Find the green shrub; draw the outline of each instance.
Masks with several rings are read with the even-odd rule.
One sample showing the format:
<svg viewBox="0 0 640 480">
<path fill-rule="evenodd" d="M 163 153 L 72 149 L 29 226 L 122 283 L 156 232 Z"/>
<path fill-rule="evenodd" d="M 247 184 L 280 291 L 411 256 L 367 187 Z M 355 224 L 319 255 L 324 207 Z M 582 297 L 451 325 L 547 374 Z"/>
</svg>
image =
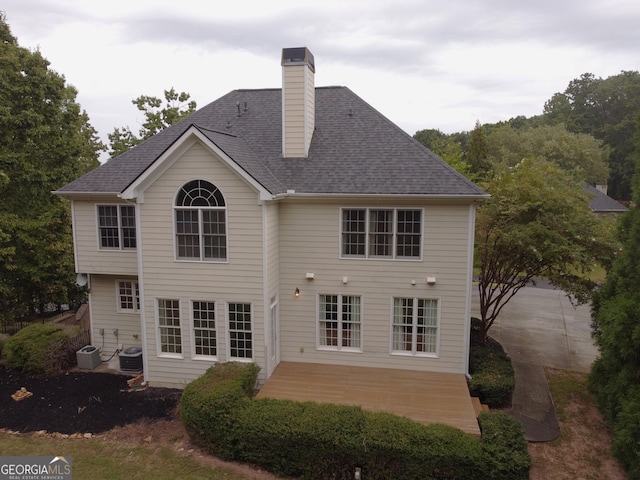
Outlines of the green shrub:
<svg viewBox="0 0 640 480">
<path fill-rule="evenodd" d="M 519 448 L 524 441 L 521 426 L 518 434 L 506 420 L 493 423 L 488 419 L 486 428 L 495 439 L 486 442 L 452 427 L 441 425 L 424 425 L 406 418 L 390 414 L 364 411 L 360 407 L 266 399 L 250 399 L 259 369 L 254 364 L 216 364 L 184 389 L 180 405 L 181 419 L 192 438 L 211 452 L 223 458 L 257 465 L 280 475 L 305 479 L 352 479 L 356 467 L 361 468 L 363 479 L 470 479 L 501 478 L 502 472 L 516 472 L 515 479 L 526 478 L 518 476 L 522 468 L 522 451 L 516 450 L 512 456 L 520 463 L 509 464 L 509 444 L 506 438 Z"/>
<path fill-rule="evenodd" d="M 38 323 L 27 326 L 8 339 L 3 350 L 7 367 L 34 374 L 53 374 L 72 366 L 74 358 L 70 356 L 68 344 L 70 338 L 76 331 L 57 324 L 48 323 L 42 324 Z"/>
<path fill-rule="evenodd" d="M 470 351 L 469 369 L 471 377 L 469 388 L 471 395 L 479 397 L 481 402 L 492 408 L 502 408 L 510 405 L 515 383 L 514 371 L 509 357 L 499 345 L 472 345 Z"/>
<path fill-rule="evenodd" d="M 253 363 L 247 364 L 230 362 L 217 364 L 209 368 L 205 374 L 187 385 L 184 390 L 181 398 L 180 411 L 181 420 L 190 435 L 193 439 L 211 452 L 225 459 L 232 459 L 236 455 L 232 433 L 232 428 L 235 416 L 250 400 L 255 388 L 259 367 Z"/>
<path fill-rule="evenodd" d="M 520 422 L 505 413 L 499 412 L 482 412 L 478 418 L 482 434 L 481 445 L 484 455 L 487 478 L 494 480 L 516 480 L 521 479 L 525 480 L 529 478 L 529 470 L 531 466 L 531 460 L 528 450 L 528 445 L 524 437 L 523 428 Z"/>
<path fill-rule="evenodd" d="M 626 471 L 629 478 L 635 479 L 640 478 L 640 386 L 636 385 L 630 388 L 621 403 L 621 409 L 616 418 L 613 428 L 614 432 L 613 447 L 613 453 L 620 460 Z"/>
</svg>

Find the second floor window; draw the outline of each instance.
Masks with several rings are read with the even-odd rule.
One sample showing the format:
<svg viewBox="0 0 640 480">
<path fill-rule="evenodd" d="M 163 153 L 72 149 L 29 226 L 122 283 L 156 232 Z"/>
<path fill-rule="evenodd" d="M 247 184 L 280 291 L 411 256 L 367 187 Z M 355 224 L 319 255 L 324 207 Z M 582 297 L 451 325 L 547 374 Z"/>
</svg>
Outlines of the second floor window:
<svg viewBox="0 0 640 480">
<path fill-rule="evenodd" d="M 136 249 L 135 207 L 131 205 L 98 205 L 98 218 L 99 244 L 101 249 Z"/>
<path fill-rule="evenodd" d="M 224 198 L 219 189 L 209 182 L 202 180 L 194 180 L 184 185 L 179 191 L 176 199 L 175 210 L 176 258 L 180 260 L 215 261 L 223 261 L 227 259 L 226 221 L 226 206 Z"/>
<path fill-rule="evenodd" d="M 341 230 L 341 256 L 346 257 L 373 258 L 417 259 L 421 258 L 422 230 L 422 209 L 377 209 L 355 208 L 353 209 L 342 209 Z"/>
</svg>

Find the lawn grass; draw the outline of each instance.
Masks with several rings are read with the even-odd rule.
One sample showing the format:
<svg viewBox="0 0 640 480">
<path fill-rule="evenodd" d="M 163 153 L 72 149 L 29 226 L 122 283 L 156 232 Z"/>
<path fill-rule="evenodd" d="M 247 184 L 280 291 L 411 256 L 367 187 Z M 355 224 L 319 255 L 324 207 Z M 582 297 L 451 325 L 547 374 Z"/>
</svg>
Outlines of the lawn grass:
<svg viewBox="0 0 640 480">
<path fill-rule="evenodd" d="M 529 443 L 529 452 L 532 458 L 532 468 L 530 472 L 530 480 L 578 480 L 624 480 L 626 475 L 619 463 L 612 455 L 611 450 L 612 432 L 603 420 L 602 415 L 598 410 L 595 400 L 587 388 L 587 373 L 546 368 L 546 375 L 560 425 L 560 434 L 558 438 L 550 442 Z"/>
<path fill-rule="evenodd" d="M 191 480 L 241 480 L 247 478 L 229 470 L 202 466 L 193 459 L 176 453 L 166 446 L 154 448 L 146 445 L 134 446 L 123 446 L 111 441 L 104 441 L 94 437 L 90 440 L 84 439 L 62 439 L 33 436 L 18 436 L 0 431 L 0 450 L 3 456 L 22 456 L 26 455 L 59 456 L 71 457 L 73 478 L 81 479 L 132 480 L 173 480 L 179 478 L 187 478 Z"/>
</svg>

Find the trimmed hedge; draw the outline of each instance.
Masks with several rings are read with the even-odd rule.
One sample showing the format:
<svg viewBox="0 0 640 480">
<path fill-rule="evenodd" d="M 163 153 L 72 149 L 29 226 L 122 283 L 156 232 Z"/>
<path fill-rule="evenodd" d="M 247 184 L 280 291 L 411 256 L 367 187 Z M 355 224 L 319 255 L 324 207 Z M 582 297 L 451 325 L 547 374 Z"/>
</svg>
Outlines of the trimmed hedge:
<svg viewBox="0 0 640 480">
<path fill-rule="evenodd" d="M 531 464 L 531 460 L 528 450 L 528 444 L 524 437 L 523 425 L 508 414 L 500 412 L 482 412 L 478 418 L 482 435 L 481 445 L 485 459 L 485 467 L 489 478 L 494 480 L 527 479 Z"/>
<path fill-rule="evenodd" d="M 529 464 L 523 459 L 517 437 L 524 443 L 521 425 L 509 417 L 493 420 L 493 413 L 482 414 L 487 418 L 480 427 L 488 432 L 487 440 L 474 437 L 452 427 L 441 425 L 423 425 L 409 419 L 385 413 L 367 412 L 358 407 L 267 399 L 251 399 L 259 368 L 253 364 L 224 363 L 213 366 L 202 376 L 186 386 L 180 404 L 181 420 L 192 439 L 210 452 L 222 458 L 257 465 L 279 475 L 308 479 L 353 479 L 356 466 L 361 468 L 363 479 L 378 479 L 527 479 Z M 524 459 L 528 459 L 525 442 Z"/>
<path fill-rule="evenodd" d="M 23 328 L 7 340 L 2 351 L 7 367 L 33 374 L 54 374 L 68 368 L 73 364 L 69 358 L 68 345 L 69 339 L 76 332 L 69 328 L 61 325 L 49 323 L 36 323 Z"/>
<path fill-rule="evenodd" d="M 486 345 L 478 343 L 474 334 L 478 327 L 479 319 L 471 317 L 472 331 L 472 341 L 469 360 L 469 370 L 471 377 L 469 384 L 469 389 L 472 396 L 479 397 L 480 401 L 492 408 L 502 408 L 510 406 L 515 385 L 515 378 L 511 360 L 499 343 L 489 337 Z"/>
</svg>

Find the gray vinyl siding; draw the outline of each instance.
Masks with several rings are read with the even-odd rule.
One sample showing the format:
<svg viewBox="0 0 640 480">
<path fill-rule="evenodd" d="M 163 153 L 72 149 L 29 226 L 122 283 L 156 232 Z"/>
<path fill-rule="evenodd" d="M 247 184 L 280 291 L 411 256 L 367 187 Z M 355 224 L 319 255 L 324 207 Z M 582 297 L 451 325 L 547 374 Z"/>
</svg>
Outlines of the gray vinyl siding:
<svg viewBox="0 0 640 480">
<path fill-rule="evenodd" d="M 306 157 L 313 132 L 315 120 L 315 99 L 314 74 L 307 65 L 297 65 L 295 66 L 285 66 L 283 74 L 284 79 L 283 98 L 284 113 L 283 118 L 284 136 L 284 157 Z"/>
<path fill-rule="evenodd" d="M 156 384 L 185 384 L 201 375 L 214 362 L 209 359 L 195 358 L 192 342 L 191 301 L 213 301 L 216 305 L 217 346 L 218 350 L 217 361 L 228 361 L 226 317 L 228 302 L 250 303 L 252 307 L 253 360 L 262 366 L 264 362 L 262 225 L 263 215 L 256 192 L 200 144 L 196 144 L 180 158 L 145 192 L 144 203 L 140 205 L 143 260 L 144 302 L 148 358 L 147 380 Z M 173 204 L 176 193 L 183 184 L 195 179 L 203 179 L 212 183 L 222 191 L 227 207 L 226 217 L 228 257 L 226 262 L 175 261 Z M 159 352 L 156 304 L 157 299 L 180 299 L 180 318 L 182 353 L 178 359 Z"/>
<path fill-rule="evenodd" d="M 78 272 L 87 273 L 122 275 L 137 275 L 137 257 L 136 250 L 114 250 L 100 249 L 98 238 L 97 205 L 108 205 L 125 204 L 125 202 L 115 198 L 111 199 L 100 198 L 94 201 L 74 200 L 73 205 L 73 232 L 76 261 Z"/>
<path fill-rule="evenodd" d="M 115 276 L 105 275 L 91 275 L 91 292 L 90 297 L 91 319 L 91 331 L 92 345 L 100 348 L 102 360 L 106 360 L 113 355 L 116 349 L 142 345 L 140 317 L 139 313 L 118 312 L 118 300 L 117 281 L 122 280 L 138 281 L 136 277 L 130 277 L 122 275 Z M 114 336 L 113 329 L 118 329 L 118 337 Z M 102 327 L 104 331 L 104 337 L 99 332 Z"/>
<path fill-rule="evenodd" d="M 467 295 L 469 221 L 470 205 L 407 204 L 403 205 L 376 202 L 357 204 L 326 204 L 297 201 L 281 202 L 280 215 L 281 326 L 281 360 L 288 361 L 340 364 L 449 372 L 460 372 L 463 365 Z M 423 254 L 421 260 L 340 259 L 340 208 L 357 206 L 423 208 Z M 394 355 L 390 354 L 392 297 L 435 298 L 440 300 L 439 345 L 438 358 Z M 357 353 L 320 350 L 316 348 L 317 294 L 333 294 L 360 295 L 362 299 L 362 352 Z M 436 277 L 437 282 L 432 287 L 426 284 L 427 277 Z M 314 272 L 315 280 L 304 279 L 306 272 Z M 293 294 L 297 287 L 302 294 L 296 299 Z M 342 278 L 348 276 L 348 283 L 343 285 Z"/>
</svg>

